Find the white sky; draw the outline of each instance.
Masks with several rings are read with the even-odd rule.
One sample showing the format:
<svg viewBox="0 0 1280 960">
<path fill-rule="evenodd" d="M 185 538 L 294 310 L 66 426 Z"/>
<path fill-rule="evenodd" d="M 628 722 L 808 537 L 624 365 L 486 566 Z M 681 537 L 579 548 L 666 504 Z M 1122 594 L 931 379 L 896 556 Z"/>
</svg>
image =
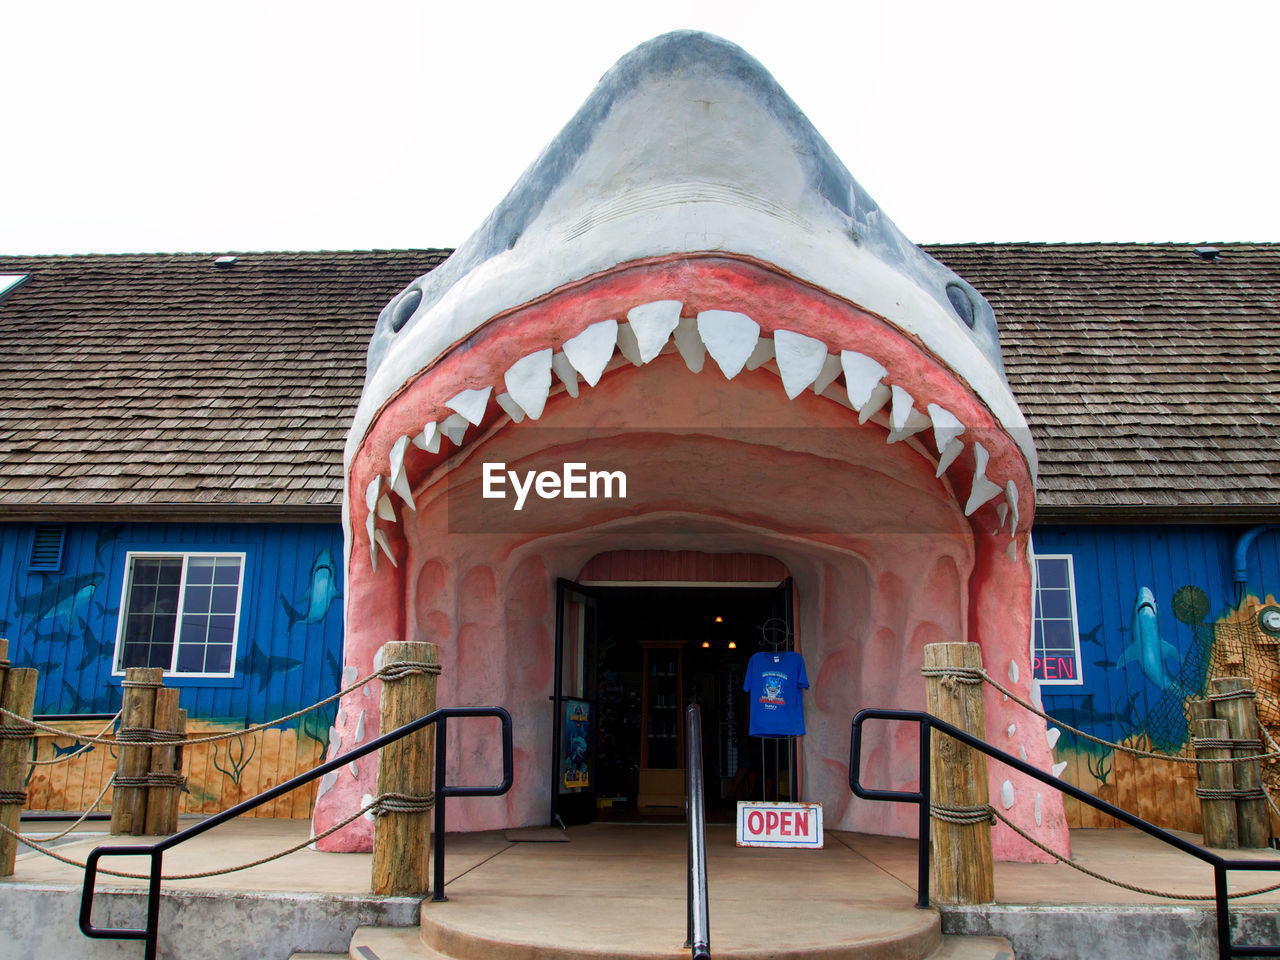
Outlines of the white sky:
<svg viewBox="0 0 1280 960">
<path fill-rule="evenodd" d="M 737 42 L 770 70 L 884 210 L 917 242 L 1040 240 L 1279 241 L 1277 69 L 1280 3 L 1213 0 L 1020 2 L 864 2 L 647 0 L 643 3 L 362 0 L 140 1 L 7 3 L 0 11 L 0 254 L 456 246 L 473 230 L 622 54 L 660 32 L 700 28 Z"/>
</svg>

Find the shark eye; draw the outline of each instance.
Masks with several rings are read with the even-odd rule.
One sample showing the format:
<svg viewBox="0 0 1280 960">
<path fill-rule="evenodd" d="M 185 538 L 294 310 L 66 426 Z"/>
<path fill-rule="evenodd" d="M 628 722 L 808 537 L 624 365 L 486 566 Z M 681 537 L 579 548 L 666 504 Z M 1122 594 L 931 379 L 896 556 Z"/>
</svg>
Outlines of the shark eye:
<svg viewBox="0 0 1280 960">
<path fill-rule="evenodd" d="M 956 313 L 969 329 L 973 329 L 975 324 L 975 313 L 973 303 L 967 291 L 959 283 L 951 282 L 946 285 L 946 292 L 948 299 Z"/>
<path fill-rule="evenodd" d="M 413 289 L 408 292 L 395 307 L 392 314 L 391 325 L 392 332 L 399 332 L 405 325 L 414 313 L 421 301 L 422 297 L 421 290 Z"/>
</svg>

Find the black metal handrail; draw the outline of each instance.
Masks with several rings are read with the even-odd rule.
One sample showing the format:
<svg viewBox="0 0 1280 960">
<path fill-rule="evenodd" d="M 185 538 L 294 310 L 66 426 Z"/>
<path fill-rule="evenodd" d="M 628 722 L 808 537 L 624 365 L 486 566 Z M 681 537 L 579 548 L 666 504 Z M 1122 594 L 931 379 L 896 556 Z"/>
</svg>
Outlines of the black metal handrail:
<svg viewBox="0 0 1280 960">
<path fill-rule="evenodd" d="M 445 798 L 450 797 L 502 795 L 509 790 L 513 781 L 513 744 L 511 715 L 499 707 L 454 707 L 439 709 L 415 720 L 188 828 L 150 845 L 102 846 L 90 851 L 86 863 L 78 925 L 84 935 L 91 938 L 145 940 L 145 960 L 155 960 L 158 943 L 158 924 L 163 853 L 179 844 L 349 763 L 432 724 L 437 724 L 436 739 L 432 901 L 443 901 L 445 846 Z M 142 929 L 118 928 L 97 928 L 92 925 L 92 903 L 99 860 L 105 856 L 150 856 L 150 863 L 146 926 Z M 487 717 L 499 719 L 502 727 L 503 781 L 495 786 L 453 786 L 446 783 L 445 745 L 449 718 Z"/>
<path fill-rule="evenodd" d="M 705 787 L 704 783 L 700 707 L 696 704 L 690 704 L 686 711 L 686 811 L 688 831 L 687 938 L 685 947 L 690 949 L 692 960 L 709 960 L 709 912 L 706 861 Z"/>
<path fill-rule="evenodd" d="M 1231 870 L 1254 871 L 1280 871 L 1278 861 L 1228 859 L 1204 849 L 1047 773 L 926 712 L 891 709 L 863 709 L 853 717 L 850 754 L 849 781 L 853 791 L 859 798 L 916 803 L 919 807 L 918 907 L 929 907 L 931 782 L 929 765 L 931 730 L 936 729 L 1038 781 L 1050 786 L 1212 866 L 1214 875 L 1218 953 L 1220 960 L 1242 957 L 1280 957 L 1280 946 L 1255 946 L 1235 944 L 1231 941 L 1228 902 L 1227 872 Z M 860 783 L 863 722 L 870 719 L 878 719 L 917 722 L 920 727 L 920 789 L 916 792 L 866 789 Z"/>
</svg>

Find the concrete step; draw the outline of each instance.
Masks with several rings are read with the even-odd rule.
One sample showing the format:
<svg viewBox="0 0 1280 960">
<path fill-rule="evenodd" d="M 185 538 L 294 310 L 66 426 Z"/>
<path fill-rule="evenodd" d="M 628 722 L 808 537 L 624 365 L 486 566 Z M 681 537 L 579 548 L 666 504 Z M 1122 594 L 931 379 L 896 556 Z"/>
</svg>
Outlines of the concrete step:
<svg viewBox="0 0 1280 960">
<path fill-rule="evenodd" d="M 417 928 L 370 928 L 359 929 L 352 942 L 348 960 L 457 960 L 425 945 Z M 942 936 L 939 947 L 926 960 L 1016 960 L 1010 942 L 1003 937 Z M 507 956 L 556 958 L 580 956 L 577 952 L 539 951 L 535 954 L 522 953 L 512 944 L 510 949 L 489 954 L 496 957 Z M 867 952 L 845 946 L 838 952 L 842 960 L 858 960 L 871 956 L 894 957 L 905 955 L 881 949 Z M 775 945 L 763 951 L 752 951 L 754 956 L 785 957 L 793 954 Z M 340 960 L 336 955 L 320 954 L 298 954 L 290 960 Z M 740 952 L 721 949 L 713 943 L 713 955 L 716 959 L 745 956 Z M 660 956 L 688 958 L 688 950 L 680 949 Z"/>
<path fill-rule="evenodd" d="M 1007 939 L 1000 937 L 990 937 L 943 935 L 941 945 L 927 960 L 1016 960 L 1011 944 Z"/>
</svg>

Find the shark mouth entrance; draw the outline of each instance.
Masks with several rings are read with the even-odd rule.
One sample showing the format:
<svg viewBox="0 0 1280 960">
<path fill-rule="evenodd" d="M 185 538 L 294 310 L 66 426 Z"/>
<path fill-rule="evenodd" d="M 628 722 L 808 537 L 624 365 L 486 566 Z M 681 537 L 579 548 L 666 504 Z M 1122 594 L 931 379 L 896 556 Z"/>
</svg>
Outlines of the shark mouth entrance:
<svg viewBox="0 0 1280 960">
<path fill-rule="evenodd" d="M 828 828 L 911 834 L 914 811 L 853 802 L 848 786 L 848 729 L 855 710 L 869 706 L 924 707 L 923 644 L 951 640 L 978 641 L 988 671 L 1031 695 L 1029 533 L 1034 504 L 1034 451 L 1003 377 L 990 309 L 975 291 L 901 238 L 832 158 L 784 198 L 762 197 L 757 155 L 723 154 L 718 176 L 739 186 L 717 188 L 679 168 L 689 152 L 647 164 L 662 185 L 645 184 L 643 149 L 610 122 L 666 104 L 733 103 L 719 123 L 754 131 L 781 125 L 808 163 L 824 147 L 751 58 L 714 37 L 680 34 L 654 41 L 624 59 L 480 231 L 443 266 L 406 289 L 385 309 L 370 350 L 370 372 L 346 452 L 347 579 L 344 683 L 375 670 L 383 643 L 425 639 L 440 645 L 439 704 L 501 704 L 516 718 L 516 786 L 505 799 L 451 802 L 450 829 L 489 829 L 544 821 L 550 785 L 553 600 L 557 578 L 573 579 L 592 556 L 618 549 L 766 554 L 784 563 L 796 584 L 796 646 L 808 662 L 807 734 L 801 745 L 802 798 L 825 803 Z M 1013 821 L 1062 850 L 1067 837 L 1058 795 L 992 766 L 991 794 Z M 1047 769 L 1053 763 L 1043 722 L 987 690 L 987 739 Z M 314 816 L 317 833 L 348 816 L 376 791 L 376 764 L 365 760 L 322 782 Z M 904 789 L 916 783 L 914 730 L 883 728 L 868 746 L 865 776 L 880 786 Z M 378 734 L 377 683 L 344 698 L 331 736 L 331 756 Z M 480 782 L 493 775 L 492 730 L 450 730 L 449 757 L 454 782 Z M 859 230 L 827 231 L 833 171 L 842 175 Z M 328 850 L 369 849 L 373 822 L 362 818 L 321 843 Z M 995 834 L 997 856 L 1030 860 L 1042 856 L 1002 827 Z M 608 493 L 571 485 L 572 469 L 612 478 Z M 624 188 L 601 186 L 600 169 L 625 156 Z M 699 241 L 733 227 L 734 244 L 689 250 L 692 225 Z"/>
</svg>

